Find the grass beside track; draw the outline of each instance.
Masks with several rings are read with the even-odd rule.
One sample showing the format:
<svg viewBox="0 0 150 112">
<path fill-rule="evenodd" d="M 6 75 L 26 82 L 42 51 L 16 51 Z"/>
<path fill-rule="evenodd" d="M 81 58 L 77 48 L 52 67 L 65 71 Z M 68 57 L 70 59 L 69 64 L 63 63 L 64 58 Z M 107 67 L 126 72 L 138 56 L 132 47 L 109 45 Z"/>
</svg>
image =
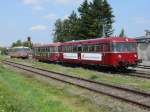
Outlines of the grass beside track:
<svg viewBox="0 0 150 112">
<path fill-rule="evenodd" d="M 49 64 L 45 63 L 32 60 L 28 60 L 14 59 L 9 59 L 12 60 L 16 62 L 20 62 L 25 64 L 29 64 L 36 67 L 41 67 L 41 68 L 57 72 L 66 74 L 71 75 L 83 77 L 93 80 L 97 81 L 101 81 L 110 83 L 115 84 L 126 86 L 140 90 L 143 90 L 150 91 L 150 80 L 148 79 L 143 79 L 135 77 L 116 74 L 108 74 L 99 72 L 92 70 L 85 69 L 80 67 L 67 67 L 57 64 Z"/>
<path fill-rule="evenodd" d="M 108 109 L 105 107 L 97 107 L 93 105 L 92 104 L 87 98 L 76 95 L 72 95 L 63 90 L 65 89 L 64 88 L 51 86 L 48 84 L 44 82 L 38 80 L 30 76 L 23 75 L 20 73 L 18 73 L 13 70 L 7 68 L 6 66 L 0 65 L 0 112 L 98 112 L 108 112 Z"/>
<path fill-rule="evenodd" d="M 125 103 L 107 96 L 98 94 L 93 94 L 93 92 L 90 92 L 86 90 L 73 86 L 67 84 L 63 85 L 64 84 L 56 82 L 53 80 L 45 79 L 38 77 L 29 75 L 22 72 L 17 72 L 14 70 L 9 68 L 5 65 L 0 64 L 0 112 L 149 112 L 146 110 L 144 110 L 130 104 Z M 87 70 L 77 67 L 78 68 L 64 67 L 60 65 L 50 64 L 49 64 L 38 62 L 31 60 L 24 60 L 12 59 L 15 61 L 44 68 L 47 69 L 53 70 L 57 72 L 62 72 L 70 74 L 70 73 L 75 72 L 74 75 L 79 73 L 83 71 L 84 74 L 80 74 L 80 77 L 81 76 L 85 75 L 87 78 L 88 74 L 89 76 L 92 80 L 96 80 L 100 78 L 90 73 L 96 73 L 99 77 L 99 72 L 91 71 Z M 2 57 L 0 55 L 0 59 L 7 59 L 8 61 L 8 58 Z M 70 69 L 72 70 L 67 70 Z"/>
</svg>

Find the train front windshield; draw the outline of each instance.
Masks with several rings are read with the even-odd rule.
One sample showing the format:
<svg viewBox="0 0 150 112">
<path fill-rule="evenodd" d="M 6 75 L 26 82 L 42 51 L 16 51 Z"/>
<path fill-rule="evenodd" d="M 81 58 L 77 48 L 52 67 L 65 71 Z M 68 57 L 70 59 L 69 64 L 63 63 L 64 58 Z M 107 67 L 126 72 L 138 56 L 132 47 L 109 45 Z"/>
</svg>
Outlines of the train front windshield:
<svg viewBox="0 0 150 112">
<path fill-rule="evenodd" d="M 137 43 L 135 42 L 115 42 L 117 43 L 112 43 L 112 51 L 117 52 L 136 52 L 137 50 Z"/>
</svg>

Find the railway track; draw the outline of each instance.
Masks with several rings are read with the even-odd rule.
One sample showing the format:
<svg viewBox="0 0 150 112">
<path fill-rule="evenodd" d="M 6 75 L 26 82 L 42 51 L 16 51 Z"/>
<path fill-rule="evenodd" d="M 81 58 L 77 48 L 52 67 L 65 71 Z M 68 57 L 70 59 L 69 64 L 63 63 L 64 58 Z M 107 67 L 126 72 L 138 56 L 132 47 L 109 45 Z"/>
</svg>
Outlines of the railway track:
<svg viewBox="0 0 150 112">
<path fill-rule="evenodd" d="M 150 74 L 146 72 L 137 70 L 129 69 L 131 72 L 132 73 L 127 73 L 121 74 L 119 75 L 130 76 L 137 77 L 137 78 L 150 79 Z"/>
<path fill-rule="evenodd" d="M 150 69 L 150 66 L 144 65 L 138 65 L 137 68 L 148 69 Z"/>
<path fill-rule="evenodd" d="M 140 107 L 142 107 L 150 110 L 150 93 L 148 93 L 127 88 L 115 85 L 113 85 L 106 83 L 102 82 L 98 82 L 90 80 L 84 78 L 67 75 L 50 71 L 35 67 L 21 64 L 10 61 L 0 61 L 4 64 L 15 67 L 16 68 L 30 72 L 35 73 L 35 74 L 50 78 L 66 83 L 78 86 L 82 88 L 84 88 L 94 92 L 102 94 L 113 97 L 120 100 L 125 101 L 129 103 L 131 103 Z"/>
<path fill-rule="evenodd" d="M 132 72 L 130 73 L 125 73 L 125 75 L 137 77 L 139 78 L 150 79 L 150 75 L 149 71 L 146 70 L 150 70 L 150 66 L 140 65 L 139 64 L 136 68 L 128 69 Z M 139 69 L 140 69 L 140 70 L 139 71 Z M 143 69 L 143 70 L 142 71 L 142 69 Z"/>
</svg>

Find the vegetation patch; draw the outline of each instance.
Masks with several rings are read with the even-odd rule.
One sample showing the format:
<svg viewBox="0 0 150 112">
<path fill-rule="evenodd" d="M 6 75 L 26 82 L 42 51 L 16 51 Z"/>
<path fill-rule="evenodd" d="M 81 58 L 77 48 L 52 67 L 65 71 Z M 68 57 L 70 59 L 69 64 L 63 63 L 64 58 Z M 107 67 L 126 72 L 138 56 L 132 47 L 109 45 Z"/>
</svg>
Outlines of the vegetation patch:
<svg viewBox="0 0 150 112">
<path fill-rule="evenodd" d="M 26 75 L 23 75 L 12 70 L 8 69 L 2 65 L 0 65 L 0 112 L 92 112 L 89 110 L 93 110 L 93 112 L 95 112 L 102 109 L 100 107 L 96 108 L 95 109 L 96 106 L 86 98 L 77 95 L 72 95 L 65 91 L 64 90 L 65 88 L 51 86 L 48 84 L 40 81 L 32 77 L 26 77 Z M 108 112 L 106 107 L 101 110 L 105 110 L 102 112 Z"/>
<path fill-rule="evenodd" d="M 109 83 L 121 85 L 130 87 L 141 90 L 145 90 L 150 91 L 150 80 L 148 79 L 143 79 L 130 76 L 121 75 L 117 74 L 110 74 L 99 72 L 92 70 L 85 69 L 81 67 L 68 67 L 60 65 L 61 64 L 47 63 L 40 62 L 33 60 L 27 60 L 13 59 L 13 61 L 20 62 L 25 64 L 29 64 L 34 66 L 37 67 L 41 67 L 41 68 L 57 72 L 66 74 L 70 75 L 83 77 L 89 79 L 97 81 L 101 81 Z"/>
<path fill-rule="evenodd" d="M 49 84 L 49 80 L 41 79 L 43 78 L 38 79 L 33 76 L 29 75 L 30 74 L 25 75 L 25 73 L 18 73 L 13 70 L 7 68 L 7 66 L 0 65 L 0 112 L 147 112 L 124 102 L 124 103 L 106 96 L 102 95 L 97 95 L 82 89 L 67 84 L 63 85 L 58 83 L 53 80 L 52 81 L 51 79 Z M 74 68 L 61 66 L 62 65 L 52 64 L 48 64 L 35 61 L 31 60 L 25 60 L 13 59 L 13 61 L 21 62 L 22 63 L 36 66 L 51 70 L 56 70 L 60 72 L 64 72 L 69 74 L 74 71 L 73 75 L 77 75 L 79 73 L 83 73 L 79 75 L 77 76 L 87 77 L 93 80 L 100 80 L 99 73 L 100 72 L 91 71 L 78 67 Z"/>
</svg>

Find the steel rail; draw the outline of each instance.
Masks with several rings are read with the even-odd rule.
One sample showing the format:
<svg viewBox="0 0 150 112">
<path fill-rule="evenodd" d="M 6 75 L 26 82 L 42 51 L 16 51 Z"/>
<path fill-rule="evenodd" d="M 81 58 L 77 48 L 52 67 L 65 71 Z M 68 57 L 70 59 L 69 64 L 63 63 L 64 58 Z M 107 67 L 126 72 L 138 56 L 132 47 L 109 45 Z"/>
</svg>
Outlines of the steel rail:
<svg viewBox="0 0 150 112">
<path fill-rule="evenodd" d="M 150 69 L 150 66 L 144 65 L 138 65 L 137 68 Z"/>
</svg>

